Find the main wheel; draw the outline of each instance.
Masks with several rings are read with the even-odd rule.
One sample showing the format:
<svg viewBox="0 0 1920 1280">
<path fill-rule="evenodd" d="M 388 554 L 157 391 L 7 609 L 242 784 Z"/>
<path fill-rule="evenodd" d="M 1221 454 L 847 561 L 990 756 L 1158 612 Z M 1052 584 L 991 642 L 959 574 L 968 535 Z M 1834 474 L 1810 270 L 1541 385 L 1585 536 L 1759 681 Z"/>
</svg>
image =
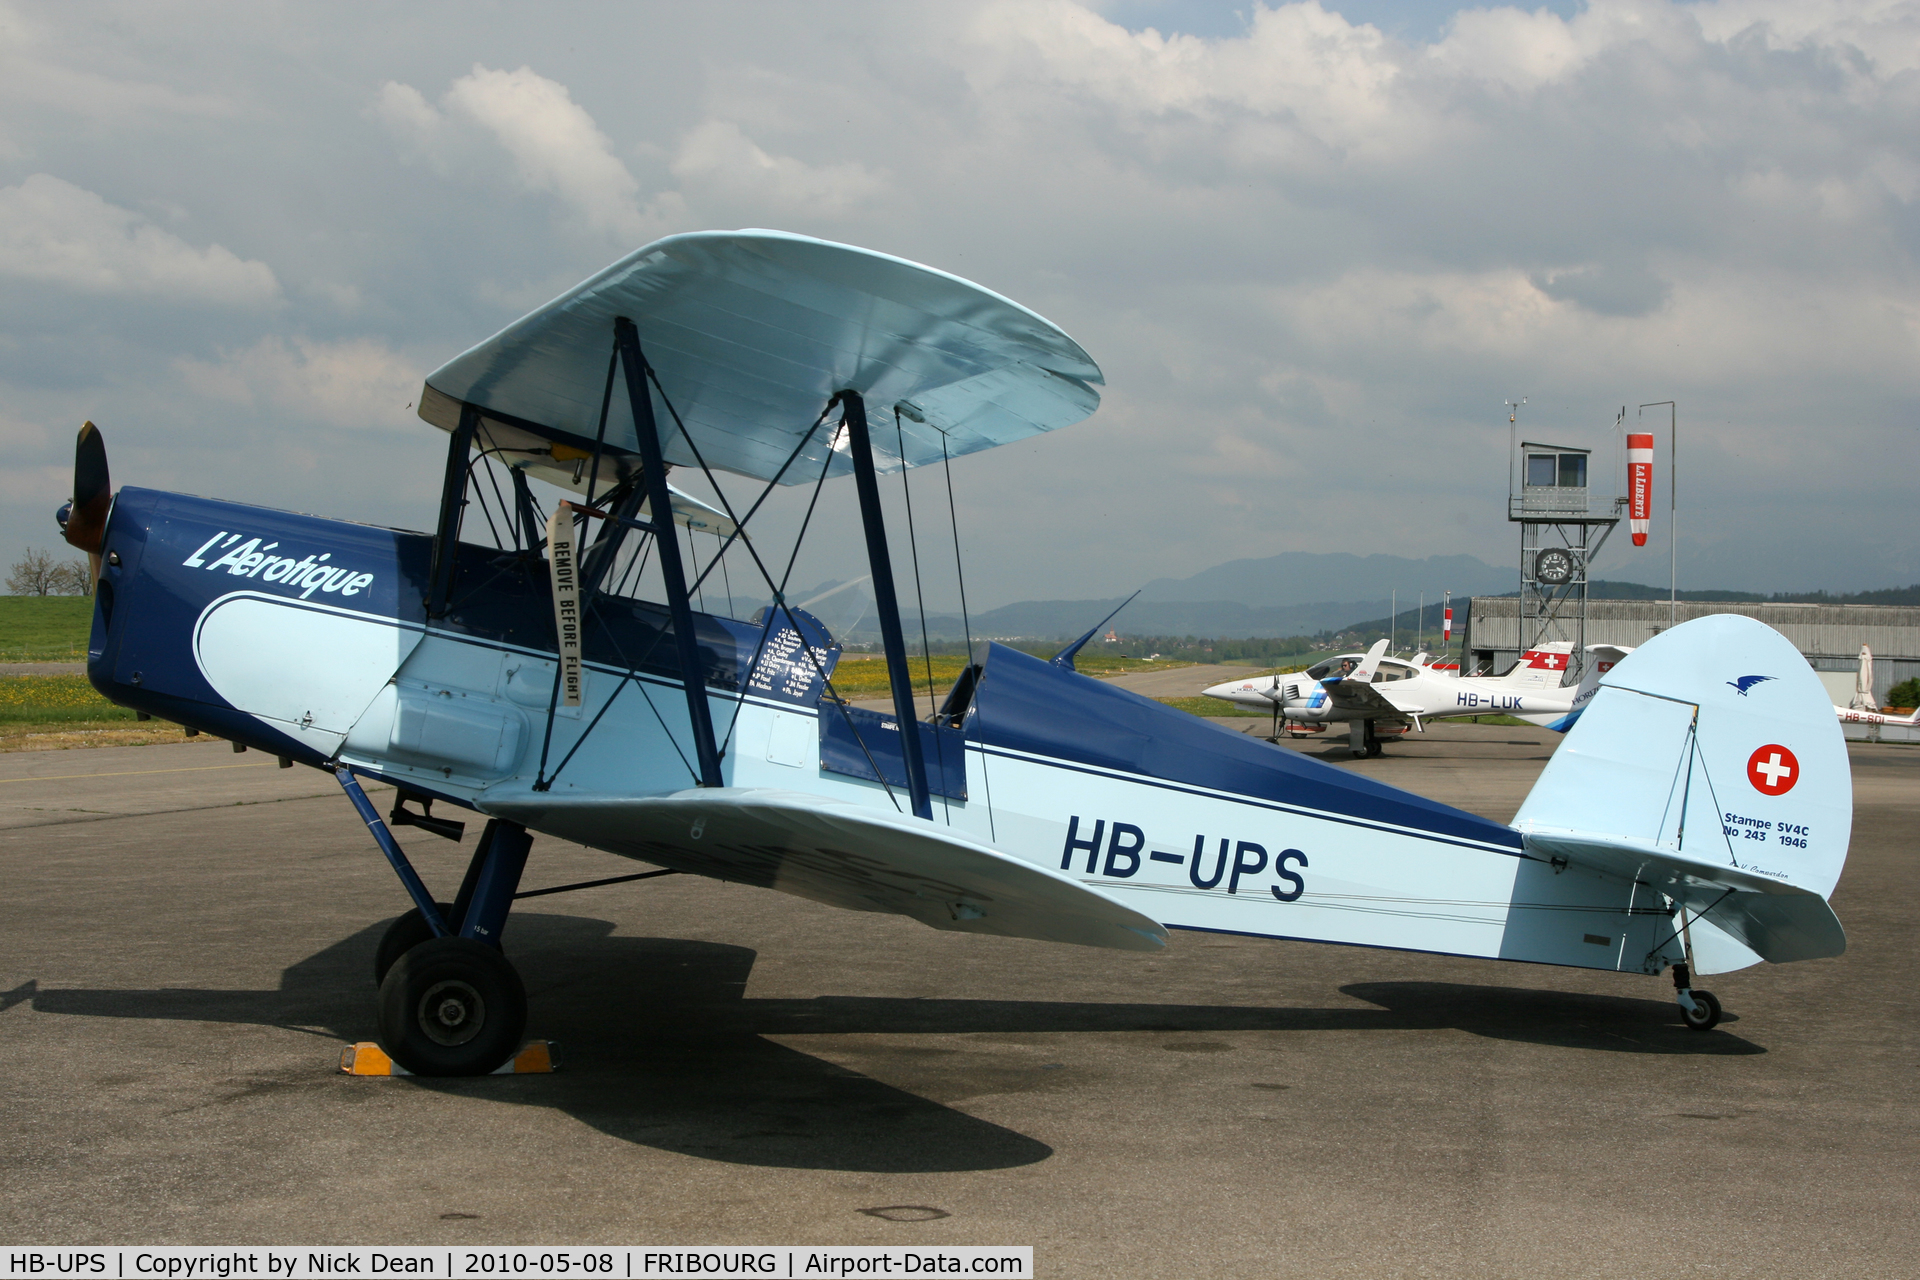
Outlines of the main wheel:
<svg viewBox="0 0 1920 1280">
<path fill-rule="evenodd" d="M 410 949 L 395 962 L 380 986 L 378 1020 L 382 1045 L 394 1060 L 415 1074 L 425 1076 L 487 1075 L 520 1047 L 526 1023 L 526 995 L 518 973 L 500 952 L 468 938 L 433 938 Z"/>
<path fill-rule="evenodd" d="M 378 944 L 374 961 L 374 979 L 377 986 L 381 983 L 392 966 L 406 951 L 436 936 L 417 907 L 391 922 Z M 435 903 L 444 920 L 451 918 L 452 907 L 445 903 Z"/>
<path fill-rule="evenodd" d="M 1690 1030 L 1706 1031 L 1715 1027 L 1721 1020 L 1723 1013 L 1720 1003 L 1712 993 L 1693 988 L 1689 993 L 1694 1003 L 1694 1010 L 1683 1009 L 1683 1019 Z"/>
</svg>

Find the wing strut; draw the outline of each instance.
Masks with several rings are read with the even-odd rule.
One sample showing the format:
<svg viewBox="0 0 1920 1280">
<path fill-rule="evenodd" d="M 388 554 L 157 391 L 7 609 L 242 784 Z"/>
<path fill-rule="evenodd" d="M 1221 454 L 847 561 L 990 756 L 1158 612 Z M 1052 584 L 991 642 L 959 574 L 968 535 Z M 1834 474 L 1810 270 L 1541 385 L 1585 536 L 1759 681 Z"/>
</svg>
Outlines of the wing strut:
<svg viewBox="0 0 1920 1280">
<path fill-rule="evenodd" d="M 659 548 L 659 563 L 668 600 L 702 787 L 724 787 L 709 706 L 706 685 L 672 510 L 662 450 L 636 327 L 630 318 L 620 317 L 615 320 L 615 338 L 624 372 L 649 496 L 650 523 Z"/>
<path fill-rule="evenodd" d="M 427 614 L 430 619 L 442 617 L 448 612 L 468 477 L 468 459 L 480 419 L 479 411 L 470 405 L 463 405 L 458 424 L 450 439 L 438 523 L 433 544 L 433 558 L 430 572 Z"/>
<path fill-rule="evenodd" d="M 841 404 L 869 556 L 871 578 L 901 742 L 912 810 L 916 817 L 932 820 L 930 794 L 918 731 L 914 697 L 883 520 L 863 398 L 857 391 L 843 390 L 833 397 Z"/>
</svg>

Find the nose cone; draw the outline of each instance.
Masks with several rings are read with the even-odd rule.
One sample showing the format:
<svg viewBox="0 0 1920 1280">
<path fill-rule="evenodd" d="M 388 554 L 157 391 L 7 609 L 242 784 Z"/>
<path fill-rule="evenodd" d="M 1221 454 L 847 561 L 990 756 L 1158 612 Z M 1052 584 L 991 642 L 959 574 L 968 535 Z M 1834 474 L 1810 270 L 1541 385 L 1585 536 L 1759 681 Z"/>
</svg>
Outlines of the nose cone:
<svg viewBox="0 0 1920 1280">
<path fill-rule="evenodd" d="M 1231 703 L 1246 705 L 1263 705 L 1266 701 L 1261 690 L 1261 683 L 1253 681 L 1231 681 L 1214 685 L 1203 690 L 1203 695 Z"/>
</svg>

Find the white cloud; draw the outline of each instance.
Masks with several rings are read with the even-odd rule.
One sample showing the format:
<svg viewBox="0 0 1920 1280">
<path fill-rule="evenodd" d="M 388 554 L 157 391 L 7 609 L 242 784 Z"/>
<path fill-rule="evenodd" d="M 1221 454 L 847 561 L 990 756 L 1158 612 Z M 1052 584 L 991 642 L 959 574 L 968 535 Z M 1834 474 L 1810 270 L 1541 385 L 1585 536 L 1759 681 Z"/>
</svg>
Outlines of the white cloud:
<svg viewBox="0 0 1920 1280">
<path fill-rule="evenodd" d="M 111 204 L 95 193 L 45 173 L 37 173 L 15 186 L 0 188 L 0 274 L 49 283 L 84 293 L 150 295 L 244 307 L 264 306 L 280 297 L 279 284 L 265 263 L 243 259 L 217 244 L 198 250 L 134 212 Z"/>
<path fill-rule="evenodd" d="M 176 90 L 156 79 L 102 74 L 99 70 L 71 65 L 85 61 L 85 54 L 62 45 L 60 29 L 29 18 L 17 6 L 0 4 L 0 101 L 53 108 L 91 119 L 136 126 L 156 117 L 206 117 L 227 114 L 233 105 L 219 94 Z"/>
<path fill-rule="evenodd" d="M 1857 509 L 1899 509 L 1898 469 L 1860 461 L 1903 456 L 1919 406 L 1920 7 L 1911 0 L 1616 0 L 1462 8 L 1425 44 L 1343 18 L 1337 1 L 1260 6 L 1215 37 L 1130 31 L 1069 0 L 786 6 L 712 0 L 648 11 L 646 39 L 562 40 L 544 11 L 488 8 L 467 25 L 491 63 L 445 62 L 443 25 L 386 21 L 353 9 L 294 34 L 269 10 L 123 7 L 110 25 L 75 7 L 35 7 L 32 58 L 134 86 L 176 85 L 210 100 L 157 99 L 144 115 L 86 116 L 83 91 L 0 83 L 0 128 L 15 144 L 0 185 L 42 168 L 111 196 L 211 259 L 198 223 L 166 212 L 215 208 L 286 286 L 276 333 L 384 335 L 328 383 L 340 346 L 261 341 L 248 316 L 203 307 L 175 325 L 116 322 L 118 294 L 73 294 L 54 317 L 14 284 L 20 270 L 55 271 L 58 254 L 1 252 L 0 376 L 22 382 L 35 419 L 55 423 L 89 377 L 151 388 L 184 352 L 211 398 L 184 396 L 165 433 L 205 441 L 274 419 L 401 422 L 418 380 L 378 374 L 383 356 L 435 365 L 646 239 L 695 226 L 773 225 L 883 249 L 979 280 L 1064 324 L 1111 379 L 1101 414 L 1080 428 L 956 464 L 956 483 L 991 486 L 998 513 L 964 531 L 1002 595 L 1107 594 L 1137 575 L 1181 574 L 1233 554 L 1341 543 L 1361 552 L 1421 546 L 1506 558 L 1502 398 L 1530 393 L 1535 420 L 1597 445 L 1619 404 L 1677 396 L 1697 474 L 1739 475 L 1739 485 L 1693 489 L 1695 532 L 1711 528 L 1812 568 L 1753 587 L 1837 586 L 1826 566 L 1861 574 L 1863 538 L 1920 576 L 1920 533 L 1888 520 L 1861 534 Z M 391 483 L 321 456 L 285 499 Z M 1169 527 L 1114 520 L 1146 475 L 1185 517 Z M 1777 473 L 1760 464 L 1781 433 L 1818 424 L 1823 448 Z M 36 234 L 94 244 L 87 219 L 62 212 Z M 618 33 L 633 14 L 605 0 L 595 30 Z M 158 434 L 159 408 L 127 402 L 123 416 Z M 125 344 L 110 362 L 95 355 L 101 333 Z M 1155 19 L 1193 14 L 1186 4 L 1154 4 Z"/>
<path fill-rule="evenodd" d="M 431 153 L 444 131 L 446 123 L 444 117 L 412 86 L 388 80 L 378 91 L 373 108 L 374 114 L 402 141 L 423 152 Z"/>
<path fill-rule="evenodd" d="M 175 361 L 175 370 L 191 390 L 206 397 L 252 409 L 269 409 L 301 419 L 347 429 L 405 430 L 419 428 L 410 406 L 419 393 L 425 371 L 376 340 L 358 339 L 332 343 L 268 337 L 243 350 L 223 353 L 216 363 L 184 358 Z"/>
<path fill-rule="evenodd" d="M 684 135 L 670 169 L 694 195 L 710 194 L 726 201 L 758 207 L 781 215 L 802 212 L 815 215 L 840 213 L 877 198 L 885 191 L 885 183 L 857 162 L 814 167 L 792 157 L 770 155 L 728 120 L 708 119 Z"/>
<path fill-rule="evenodd" d="M 590 229 L 633 241 L 658 232 L 658 217 L 640 206 L 639 186 L 590 115 L 574 101 L 567 87 L 523 67 L 511 72 L 475 65 L 471 73 L 454 81 L 437 109 L 414 87 L 389 81 L 379 91 L 373 111 L 400 140 L 446 167 L 459 141 L 450 137 L 456 121 L 480 127 L 513 159 L 517 181 L 525 190 L 552 195 L 574 211 Z"/>
</svg>

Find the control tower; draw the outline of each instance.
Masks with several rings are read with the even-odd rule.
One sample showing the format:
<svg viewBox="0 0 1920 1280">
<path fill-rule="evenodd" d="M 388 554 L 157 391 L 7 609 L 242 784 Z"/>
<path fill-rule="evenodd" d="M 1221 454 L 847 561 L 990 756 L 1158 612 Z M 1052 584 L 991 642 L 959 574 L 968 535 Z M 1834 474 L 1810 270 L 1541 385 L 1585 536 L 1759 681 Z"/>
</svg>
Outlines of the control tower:
<svg viewBox="0 0 1920 1280">
<path fill-rule="evenodd" d="M 1619 520 L 1627 498 L 1591 492 L 1590 449 L 1511 439 L 1508 520 L 1521 526 L 1520 642 L 1522 651 L 1555 641 L 1572 642 L 1566 682 L 1575 682 L 1585 659 L 1590 564 Z M 1517 437 L 1516 414 L 1510 415 L 1510 428 Z"/>
</svg>

